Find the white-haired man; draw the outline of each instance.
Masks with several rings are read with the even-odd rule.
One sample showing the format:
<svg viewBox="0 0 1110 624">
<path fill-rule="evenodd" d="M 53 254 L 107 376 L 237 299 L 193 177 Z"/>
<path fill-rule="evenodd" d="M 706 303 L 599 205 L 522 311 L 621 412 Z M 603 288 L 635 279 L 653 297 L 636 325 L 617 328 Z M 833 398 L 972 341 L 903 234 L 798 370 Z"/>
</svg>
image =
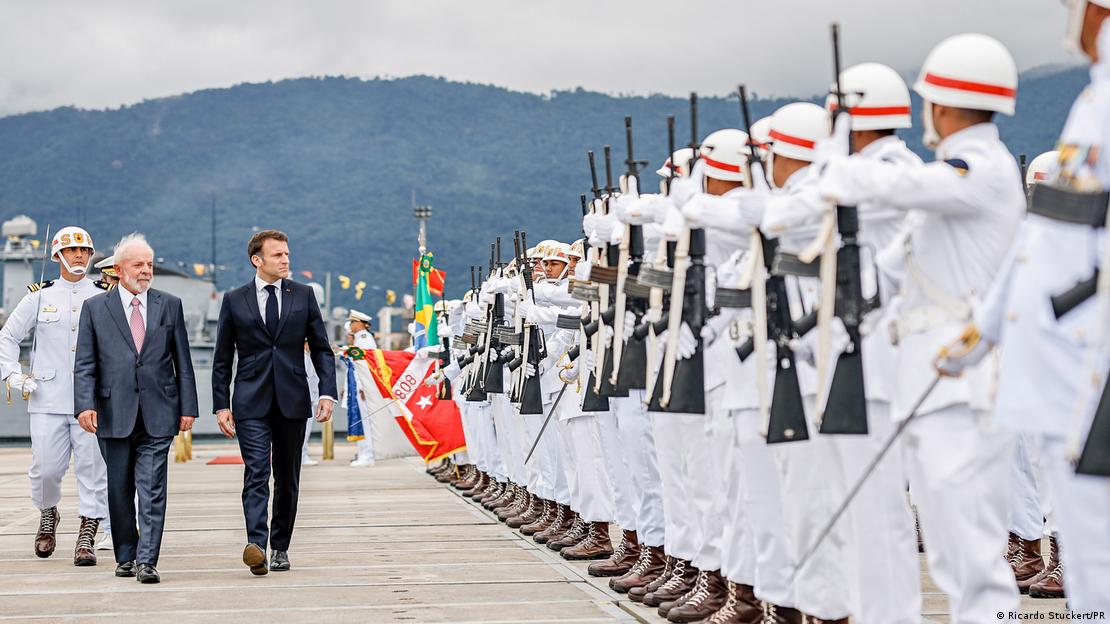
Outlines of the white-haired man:
<svg viewBox="0 0 1110 624">
<path fill-rule="evenodd" d="M 165 519 L 168 451 L 175 433 L 190 430 L 198 412 L 196 389 L 181 299 L 150 287 L 153 276 L 153 250 L 141 234 L 131 234 L 121 239 L 114 251 L 120 287 L 90 299 L 82 310 L 74 367 L 74 411 L 82 428 L 96 434 L 107 469 L 109 507 L 118 577 L 136 577 L 140 583 L 157 583 L 161 580 L 156 569 Z M 136 524 L 135 493 L 139 501 L 138 528 Z"/>
</svg>

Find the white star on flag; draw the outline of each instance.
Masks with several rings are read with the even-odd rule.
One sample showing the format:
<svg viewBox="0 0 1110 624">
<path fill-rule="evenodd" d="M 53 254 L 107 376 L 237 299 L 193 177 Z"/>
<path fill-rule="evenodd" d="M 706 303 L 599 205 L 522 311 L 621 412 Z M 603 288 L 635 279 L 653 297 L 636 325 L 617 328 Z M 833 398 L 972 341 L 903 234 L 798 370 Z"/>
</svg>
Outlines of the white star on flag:
<svg viewBox="0 0 1110 624">
<path fill-rule="evenodd" d="M 426 409 L 430 407 L 433 403 L 432 398 L 428 395 L 424 395 L 417 401 L 416 405 L 422 409 Z"/>
</svg>

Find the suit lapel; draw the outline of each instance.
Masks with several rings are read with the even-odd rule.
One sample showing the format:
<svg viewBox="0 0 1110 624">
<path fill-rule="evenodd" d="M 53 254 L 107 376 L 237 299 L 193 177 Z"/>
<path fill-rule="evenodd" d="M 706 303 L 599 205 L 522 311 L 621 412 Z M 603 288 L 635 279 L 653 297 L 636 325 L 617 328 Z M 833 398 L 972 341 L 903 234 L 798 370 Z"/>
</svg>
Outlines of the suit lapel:
<svg viewBox="0 0 1110 624">
<path fill-rule="evenodd" d="M 138 353 L 132 337 L 128 320 L 125 316 L 122 306 L 122 301 L 118 289 L 112 289 L 104 299 L 104 303 L 108 310 L 109 315 L 113 319 L 128 345 L 134 354 Z"/>
<path fill-rule="evenodd" d="M 287 280 L 282 279 L 280 287 L 282 290 L 282 303 L 278 327 L 276 332 L 279 336 L 283 328 L 294 304 L 293 290 L 289 285 Z"/>
<path fill-rule="evenodd" d="M 242 288 L 242 293 L 249 310 L 254 319 L 265 334 L 268 336 L 270 335 L 262 316 L 258 303 L 254 280 Z"/>
<path fill-rule="evenodd" d="M 144 344 L 148 343 L 154 327 L 157 327 L 160 323 L 160 317 L 162 310 L 162 298 L 160 293 L 149 289 L 147 301 L 146 329 L 145 333 Z"/>
</svg>

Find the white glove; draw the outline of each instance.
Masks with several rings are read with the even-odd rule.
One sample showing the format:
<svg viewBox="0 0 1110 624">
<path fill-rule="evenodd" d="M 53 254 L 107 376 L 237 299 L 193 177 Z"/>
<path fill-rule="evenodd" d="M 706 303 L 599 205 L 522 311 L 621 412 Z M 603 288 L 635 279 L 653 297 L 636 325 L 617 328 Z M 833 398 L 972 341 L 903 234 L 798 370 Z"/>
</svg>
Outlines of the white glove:
<svg viewBox="0 0 1110 624">
<path fill-rule="evenodd" d="M 634 177 L 629 177 L 628 174 L 622 174 L 619 178 L 619 187 L 624 189 L 618 198 L 623 197 L 630 197 L 634 198 L 639 196 L 638 185 L 638 178 Z"/>
<path fill-rule="evenodd" d="M 704 167 L 704 160 L 699 160 L 695 165 L 690 176 L 682 177 L 673 179 L 670 186 L 669 196 L 675 206 L 680 207 L 686 203 L 692 197 L 698 193 L 703 192 Z"/>
<path fill-rule="evenodd" d="M 612 346 L 612 340 L 614 335 L 614 331 L 612 327 L 608 325 L 606 325 L 603 332 L 602 339 L 603 344 L 607 347 Z"/>
<path fill-rule="evenodd" d="M 750 231 L 759 227 L 762 222 L 766 206 L 767 201 L 770 197 L 769 192 L 756 191 L 742 194 L 737 198 L 740 226 L 746 231 Z"/>
<path fill-rule="evenodd" d="M 449 323 L 440 321 L 437 325 L 437 335 L 441 338 L 447 337 L 451 337 L 455 334 Z"/>
<path fill-rule="evenodd" d="M 734 197 L 723 197 L 699 193 L 690 199 L 680 210 L 691 228 L 711 228 L 739 234 L 745 234 L 751 229 L 743 226 L 741 211 L 738 203 Z"/>
<path fill-rule="evenodd" d="M 515 312 L 519 317 L 527 319 L 528 315 L 532 308 L 533 304 L 530 296 L 526 296 L 516 304 L 516 308 Z"/>
<path fill-rule="evenodd" d="M 827 137 L 816 142 L 814 149 L 815 157 L 812 164 L 816 167 L 816 171 L 822 171 L 827 164 L 835 160 L 848 157 L 850 153 L 850 115 L 840 114 L 836 118 L 832 134 Z"/>
<path fill-rule="evenodd" d="M 614 215 L 593 215 L 592 228 L 584 230 L 588 234 L 589 245 L 597 247 L 608 243 L 617 225 L 617 221 Z"/>
<path fill-rule="evenodd" d="M 876 171 L 876 167 L 881 168 L 884 163 L 873 161 L 856 156 L 833 158 L 826 165 L 817 184 L 817 192 L 821 198 L 845 206 L 855 206 L 873 198 L 877 180 L 880 187 L 884 181 L 880 171 Z"/>
<path fill-rule="evenodd" d="M 659 227 L 662 236 L 668 240 L 676 240 L 687 227 L 686 221 L 681 211 L 673 206 L 667 208 L 665 219 Z"/>
<path fill-rule="evenodd" d="M 585 260 L 581 260 L 576 264 L 573 277 L 576 281 L 585 282 L 589 281 L 590 270 L 593 263 Z"/>
<path fill-rule="evenodd" d="M 627 342 L 631 338 L 635 328 L 635 315 L 630 311 L 626 311 L 624 315 L 623 336 L 623 341 Z"/>
<path fill-rule="evenodd" d="M 536 368 L 534 364 L 525 362 L 527 363 L 524 364 L 525 368 L 524 373 L 526 378 L 533 378 L 536 374 Z"/>
<path fill-rule="evenodd" d="M 579 376 L 579 368 L 576 366 L 572 366 L 569 368 L 565 369 L 560 372 L 560 376 L 564 382 L 569 383 L 573 383 L 578 380 Z"/>
<path fill-rule="evenodd" d="M 679 331 L 676 355 L 677 359 L 683 360 L 688 359 L 694 355 L 697 349 L 697 340 L 688 324 L 683 322 Z"/>
<path fill-rule="evenodd" d="M 442 370 L 437 370 L 427 378 L 424 382 L 425 385 L 430 386 L 436 386 L 440 384 L 446 377 Z"/>
<path fill-rule="evenodd" d="M 622 223 L 635 224 L 643 224 L 661 222 L 671 201 L 667 198 L 657 194 L 641 195 L 635 199 L 624 196 L 618 199 L 613 211 L 617 219 Z"/>
<path fill-rule="evenodd" d="M 706 323 L 702 328 L 700 332 L 703 346 L 707 347 L 715 341 L 718 335 L 716 331 L 710 323 Z"/>
<path fill-rule="evenodd" d="M 935 361 L 934 365 L 939 374 L 950 377 L 959 377 L 966 368 L 976 365 L 991 351 L 992 347 L 990 343 L 981 337 L 977 328 L 973 325 L 968 325 L 956 340 L 942 348 Z"/>
<path fill-rule="evenodd" d="M 807 338 L 816 331 L 815 330 L 806 336 L 790 339 L 788 343 L 793 354 L 796 362 L 804 362 L 811 366 L 816 366 L 816 358 L 812 341 Z"/>
<path fill-rule="evenodd" d="M 14 372 L 5 379 L 10 387 L 27 394 L 33 393 L 38 388 L 37 384 L 32 377 L 18 372 Z"/>
<path fill-rule="evenodd" d="M 759 162 L 752 162 L 750 165 L 752 180 L 752 189 L 758 191 L 766 191 L 770 190 L 767 176 L 764 172 L 763 165 Z"/>
</svg>

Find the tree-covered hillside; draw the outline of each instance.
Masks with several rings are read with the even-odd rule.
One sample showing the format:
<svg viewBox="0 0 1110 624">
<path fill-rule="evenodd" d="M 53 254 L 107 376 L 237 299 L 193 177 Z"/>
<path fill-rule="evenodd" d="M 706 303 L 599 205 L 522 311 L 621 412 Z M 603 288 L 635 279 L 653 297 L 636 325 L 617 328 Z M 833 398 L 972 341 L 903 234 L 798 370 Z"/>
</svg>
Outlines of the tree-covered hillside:
<svg viewBox="0 0 1110 624">
<path fill-rule="evenodd" d="M 487 86 L 416 77 L 393 80 L 310 78 L 203 91 L 105 111 L 64 108 L 0 119 L 0 219 L 24 213 L 56 227 L 80 221 L 104 250 L 126 231 L 143 230 L 166 262 L 209 263 L 211 258 L 211 204 L 216 204 L 216 262 L 227 267 L 218 278 L 221 289 L 241 283 L 251 275 L 244 246 L 253 228 L 281 228 L 291 235 L 295 269 L 348 275 L 369 285 L 361 303 L 336 286 L 333 303 L 376 310 L 387 288 L 407 292 L 408 261 L 416 251 L 416 226 L 410 207 L 414 189 L 417 203 L 433 205 L 428 244 L 448 273 L 448 292 L 458 296 L 469 284 L 468 265 L 482 262 L 492 236 L 526 228 L 530 240 L 577 237 L 578 195 L 590 186 L 584 151 L 612 143 L 615 174 L 624 168 L 623 116 L 634 117 L 637 156 L 657 167 L 666 154 L 665 116 L 678 117 L 680 143 L 690 140 L 686 101 L 667 97 L 618 97 L 580 90 L 539 96 Z M 1001 120 L 1003 136 L 1015 153 L 1036 154 L 1051 148 L 1071 102 L 1087 79 L 1084 69 L 1042 71 L 1022 77 L 1018 116 Z M 701 99 L 700 133 L 740 123 L 736 96 Z M 769 114 L 786 100 L 758 99 L 752 106 L 757 117 Z M 905 136 L 920 151 L 917 130 Z"/>
</svg>

